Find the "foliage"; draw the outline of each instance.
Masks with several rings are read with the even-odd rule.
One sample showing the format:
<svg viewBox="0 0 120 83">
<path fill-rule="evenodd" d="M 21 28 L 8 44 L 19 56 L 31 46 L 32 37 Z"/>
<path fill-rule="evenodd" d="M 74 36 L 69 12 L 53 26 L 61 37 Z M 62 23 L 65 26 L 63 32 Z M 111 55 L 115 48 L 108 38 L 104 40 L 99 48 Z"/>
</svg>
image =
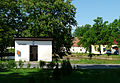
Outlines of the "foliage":
<svg viewBox="0 0 120 83">
<path fill-rule="evenodd" d="M 7 68 L 11 69 L 12 68 L 16 67 L 17 66 L 15 61 L 13 60 L 9 60 L 7 63 Z"/>
<path fill-rule="evenodd" d="M 28 0 L 0 0 L 0 53 L 4 53 L 6 48 L 10 46 L 14 46 L 13 39 L 13 37 L 50 37 L 54 38 L 53 47 L 53 52 L 55 53 L 59 53 L 60 49 L 62 46 L 66 47 L 67 51 L 68 51 L 72 44 L 71 42 L 72 40 L 71 29 L 72 31 L 72 26 L 76 26 L 76 20 L 74 19 L 76 11 L 76 8 L 71 4 L 71 0 Z"/>
<path fill-rule="evenodd" d="M 73 34 L 74 37 L 82 37 L 84 33 L 90 29 L 91 27 L 91 25 L 87 24 L 85 26 L 81 25 L 83 26 L 78 26 L 75 30 Z"/>
<path fill-rule="evenodd" d="M 20 33 L 18 29 L 20 26 L 22 29 L 21 25 L 22 27 L 22 22 L 24 22 L 23 18 L 22 20 L 22 15 L 20 11 L 19 4 L 18 6 L 18 1 L 14 0 L 0 0 L 0 53 L 4 53 L 6 49 L 6 48 L 10 46 L 10 47 L 14 46 L 13 40 L 13 36 L 16 36 L 18 32 Z"/>
<path fill-rule="evenodd" d="M 46 65 L 45 61 L 41 61 L 40 59 L 39 64 L 40 68 L 42 68 Z"/>
<path fill-rule="evenodd" d="M 47 64 L 48 69 L 53 69 L 55 66 L 55 61 L 53 61 Z"/>
<path fill-rule="evenodd" d="M 86 29 L 83 25 L 82 28 L 77 28 L 74 33 L 75 35 L 76 33 L 75 37 L 76 35 L 80 40 L 81 41 L 77 44 L 82 44 L 82 46 L 88 49 L 89 49 L 89 53 L 91 54 L 91 45 L 99 45 L 99 49 L 100 49 L 100 45 L 108 45 L 109 47 L 114 44 L 115 44 L 114 41 L 116 41 L 119 46 L 120 41 L 120 37 L 119 39 L 120 33 L 120 18 L 119 20 L 115 19 L 116 20 L 112 23 L 108 24 L 107 25 L 108 21 L 103 21 L 102 17 L 97 17 L 97 19 L 94 19 L 94 23 L 95 22 L 92 27 L 89 27 L 89 29 Z M 80 36 L 77 32 L 76 34 L 77 30 L 79 32 L 80 30 Z M 83 30 L 85 29 L 86 31 Z"/>
<path fill-rule="evenodd" d="M 19 67 L 22 68 L 23 68 L 24 62 L 21 60 L 19 60 L 18 63 Z"/>
<path fill-rule="evenodd" d="M 53 71 L 53 77 L 55 80 L 59 80 L 61 75 L 61 71 L 59 69 L 59 64 L 57 62 L 55 68 Z"/>
<path fill-rule="evenodd" d="M 27 63 L 27 68 L 30 68 L 31 66 L 30 62 Z"/>
<path fill-rule="evenodd" d="M 64 59 L 61 65 L 61 69 L 62 75 L 66 75 L 66 76 L 71 74 L 72 72 L 72 67 L 70 63 L 69 59 L 65 60 Z"/>
<path fill-rule="evenodd" d="M 0 69 L 5 68 L 3 66 L 3 62 L 1 60 L 0 62 Z"/>
</svg>

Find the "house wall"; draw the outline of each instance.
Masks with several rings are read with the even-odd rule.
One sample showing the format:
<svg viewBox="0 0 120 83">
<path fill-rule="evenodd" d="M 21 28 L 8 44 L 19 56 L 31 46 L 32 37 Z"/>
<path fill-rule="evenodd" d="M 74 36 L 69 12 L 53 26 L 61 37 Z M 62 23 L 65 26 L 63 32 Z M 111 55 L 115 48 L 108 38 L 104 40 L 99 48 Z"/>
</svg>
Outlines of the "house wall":
<svg viewBox="0 0 120 83">
<path fill-rule="evenodd" d="M 91 45 L 93 55 L 94 54 L 100 54 L 100 53 L 97 49 L 99 48 L 99 45 Z M 101 54 L 105 54 L 107 50 L 107 48 L 106 50 L 107 45 L 100 45 L 101 51 Z M 111 53 L 113 54 L 116 50 L 111 48 Z M 112 45 L 112 47 L 116 46 L 118 45 Z M 104 51 L 104 49 L 105 49 L 105 50 Z"/>
<path fill-rule="evenodd" d="M 31 41 L 15 41 L 15 61 L 19 61 L 20 60 L 25 61 L 23 60 L 28 61 L 29 61 L 30 57 L 30 45 L 37 45 L 38 47 L 38 62 L 39 60 L 46 61 L 52 61 L 52 41 L 33 41 L 35 42 Z M 21 56 L 18 56 L 17 54 L 17 50 L 21 52 Z"/>
<path fill-rule="evenodd" d="M 98 51 L 99 45 L 91 45 L 92 52 L 93 54 L 100 54 L 100 52 Z M 105 54 L 106 52 L 105 50 L 106 50 L 106 47 L 107 45 L 100 45 L 101 54 Z M 105 49 L 105 50 L 104 50 Z"/>
<path fill-rule="evenodd" d="M 85 53 L 86 51 L 87 50 L 83 47 L 71 47 L 70 50 L 72 53 Z M 88 51 L 87 52 L 88 54 Z"/>
</svg>

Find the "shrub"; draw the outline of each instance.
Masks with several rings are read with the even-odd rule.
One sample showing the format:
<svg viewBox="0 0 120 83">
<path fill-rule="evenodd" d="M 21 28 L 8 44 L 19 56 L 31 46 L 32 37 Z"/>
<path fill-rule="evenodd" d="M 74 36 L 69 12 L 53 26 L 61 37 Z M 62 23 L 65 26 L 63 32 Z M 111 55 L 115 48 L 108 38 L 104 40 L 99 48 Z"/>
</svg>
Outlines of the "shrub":
<svg viewBox="0 0 120 83">
<path fill-rule="evenodd" d="M 63 75 L 70 75 L 72 72 L 72 67 L 69 61 L 70 60 L 63 60 L 62 64 L 61 65 L 61 71 Z"/>
<path fill-rule="evenodd" d="M 42 68 L 47 64 L 45 62 L 40 60 L 39 63 L 40 68 Z"/>
<path fill-rule="evenodd" d="M 0 61 L 0 69 L 8 68 L 6 67 L 8 66 L 6 62 L 4 62 Z"/>
<path fill-rule="evenodd" d="M 24 64 L 25 63 L 21 60 L 19 60 L 18 64 L 20 68 L 22 68 Z"/>
<path fill-rule="evenodd" d="M 0 69 L 4 68 L 3 67 L 3 64 L 1 60 L 0 62 Z"/>
<path fill-rule="evenodd" d="M 55 68 L 53 71 L 53 79 L 57 80 L 60 79 L 61 73 L 59 69 L 59 64 L 57 62 Z"/>
<path fill-rule="evenodd" d="M 48 69 L 53 69 L 55 66 L 55 62 L 53 61 L 47 64 Z"/>
<path fill-rule="evenodd" d="M 11 68 L 9 69 L 16 67 L 16 62 L 13 60 L 9 60 L 7 64 L 7 68 Z"/>
<path fill-rule="evenodd" d="M 31 66 L 30 62 L 27 63 L 27 68 L 30 68 Z"/>
</svg>

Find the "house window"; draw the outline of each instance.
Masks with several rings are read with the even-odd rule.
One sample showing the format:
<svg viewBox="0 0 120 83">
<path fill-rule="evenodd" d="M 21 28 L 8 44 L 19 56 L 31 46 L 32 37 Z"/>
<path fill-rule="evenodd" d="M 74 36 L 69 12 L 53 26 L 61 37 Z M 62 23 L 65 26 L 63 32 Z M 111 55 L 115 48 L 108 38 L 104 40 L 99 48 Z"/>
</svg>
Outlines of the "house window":
<svg viewBox="0 0 120 83">
<path fill-rule="evenodd" d="M 74 49 L 73 50 L 74 52 Z"/>
</svg>

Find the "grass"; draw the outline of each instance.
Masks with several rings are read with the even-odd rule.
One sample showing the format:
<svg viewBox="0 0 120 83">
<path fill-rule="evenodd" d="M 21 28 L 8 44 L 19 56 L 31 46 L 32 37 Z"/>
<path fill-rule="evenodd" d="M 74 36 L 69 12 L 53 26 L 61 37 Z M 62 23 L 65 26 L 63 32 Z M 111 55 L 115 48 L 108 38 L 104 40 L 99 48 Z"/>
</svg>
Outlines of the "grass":
<svg viewBox="0 0 120 83">
<path fill-rule="evenodd" d="M 96 55 L 92 56 L 92 59 L 90 59 L 90 56 L 89 58 L 87 53 L 77 53 L 75 54 L 69 55 L 69 57 L 71 60 L 70 59 L 71 64 L 120 64 L 120 55 L 113 55 L 107 56 L 106 54 L 102 55 L 98 55 L 100 56 Z"/>
<path fill-rule="evenodd" d="M 90 54 L 88 53 L 73 53 L 70 55 L 76 55 L 80 56 L 84 55 L 88 56 Z"/>
<path fill-rule="evenodd" d="M 120 81 L 120 69 L 85 69 L 73 70 L 72 74 L 68 76 L 62 76 L 60 79 L 56 80 L 53 78 L 52 79 L 52 74 L 53 70 L 49 70 L 33 69 L 12 69 L 10 70 L 1 71 L 0 74 L 0 82 L 3 83 L 119 83 Z"/>
<path fill-rule="evenodd" d="M 92 60 L 88 59 L 82 59 L 78 60 L 70 60 L 70 63 L 73 64 L 120 64 L 120 61 L 118 60 L 102 60 L 98 59 L 100 60 L 96 59 L 90 59 Z"/>
</svg>

